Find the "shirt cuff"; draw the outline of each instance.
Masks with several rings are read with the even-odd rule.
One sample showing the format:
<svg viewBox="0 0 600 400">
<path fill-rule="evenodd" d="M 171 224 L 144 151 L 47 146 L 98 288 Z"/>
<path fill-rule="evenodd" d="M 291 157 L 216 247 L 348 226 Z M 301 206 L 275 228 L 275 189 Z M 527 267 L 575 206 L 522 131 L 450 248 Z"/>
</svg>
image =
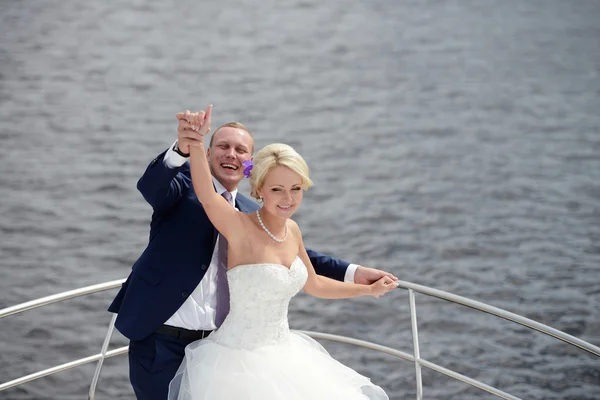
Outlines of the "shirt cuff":
<svg viewBox="0 0 600 400">
<path fill-rule="evenodd" d="M 184 157 L 177 153 L 173 149 L 177 141 L 177 139 L 168 149 L 164 155 L 163 162 L 165 166 L 172 169 L 181 167 L 188 159 L 187 157 Z"/>
<path fill-rule="evenodd" d="M 355 264 L 349 264 L 346 271 L 344 279 L 345 284 L 346 283 L 354 283 L 355 273 L 359 265 Z"/>
</svg>

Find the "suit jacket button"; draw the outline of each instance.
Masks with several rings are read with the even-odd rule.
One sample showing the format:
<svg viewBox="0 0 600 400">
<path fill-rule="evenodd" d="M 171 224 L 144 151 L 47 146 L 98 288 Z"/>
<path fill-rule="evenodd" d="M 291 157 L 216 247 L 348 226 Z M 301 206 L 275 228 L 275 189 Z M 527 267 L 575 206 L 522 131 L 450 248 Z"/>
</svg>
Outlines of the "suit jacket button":
<svg viewBox="0 0 600 400">
<path fill-rule="evenodd" d="M 187 298 L 189 296 L 188 292 L 184 292 L 186 291 L 182 292 L 182 296 L 183 298 Z"/>
<path fill-rule="evenodd" d="M 205 272 L 208 268 L 208 266 L 204 264 L 201 266 L 202 271 L 203 269 Z"/>
</svg>

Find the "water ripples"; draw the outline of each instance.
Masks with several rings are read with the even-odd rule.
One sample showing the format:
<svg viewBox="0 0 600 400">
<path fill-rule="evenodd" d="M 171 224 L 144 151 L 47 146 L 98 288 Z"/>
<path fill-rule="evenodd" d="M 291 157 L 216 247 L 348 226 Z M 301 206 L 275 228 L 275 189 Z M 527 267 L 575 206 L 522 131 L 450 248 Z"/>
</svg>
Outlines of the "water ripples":
<svg viewBox="0 0 600 400">
<path fill-rule="evenodd" d="M 85 2 L 44 0 L 34 3 L 7 1 L 0 3 L 0 248 L 0 308 L 89 284 L 125 277 L 147 242 L 151 211 L 134 186 L 148 163 L 175 139 L 175 112 L 215 104 L 215 124 L 239 119 L 255 133 L 258 147 L 274 141 L 292 144 L 307 158 L 316 185 L 308 192 L 297 218 L 308 244 L 321 251 L 393 272 L 402 279 L 449 291 L 513 311 L 600 345 L 600 298 L 600 105 L 598 3 L 593 1 L 415 2 L 302 1 L 287 3 L 228 1 L 212 4 L 156 2 Z M 417 295 L 422 356 L 526 399 L 594 399 L 600 389 L 598 360 L 540 334 L 462 307 Z M 0 373 L 3 381 L 97 352 L 111 316 L 105 310 L 115 291 L 59 304 L 3 320 L 0 332 Z M 382 343 L 410 352 L 412 344 L 407 293 L 399 290 L 380 300 L 364 299 L 330 302 L 301 295 L 292 302 L 290 322 L 296 329 L 319 330 Z M 373 378 L 395 398 L 414 398 L 414 366 L 378 354 L 325 343 L 335 357 Z M 94 367 L 87 366 L 5 392 L 10 399 L 82 398 L 86 393 Z M 125 357 L 106 361 L 97 398 L 132 398 Z M 424 371 L 426 398 L 479 399 L 483 393 L 428 371 Z M 113 346 L 127 343 L 117 332 Z"/>
</svg>

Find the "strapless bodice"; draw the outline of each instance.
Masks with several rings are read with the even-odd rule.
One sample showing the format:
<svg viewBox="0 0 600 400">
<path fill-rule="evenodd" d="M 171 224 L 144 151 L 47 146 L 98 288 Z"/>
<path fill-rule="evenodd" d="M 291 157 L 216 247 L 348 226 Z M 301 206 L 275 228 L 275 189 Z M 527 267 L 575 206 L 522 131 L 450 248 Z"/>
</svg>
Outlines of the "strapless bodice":
<svg viewBox="0 0 600 400">
<path fill-rule="evenodd" d="M 267 263 L 239 265 L 229 270 L 227 274 L 230 293 L 230 312 L 219 329 L 207 338 L 232 348 L 252 349 L 271 343 L 276 343 L 289 333 L 289 327 L 287 319 L 289 300 L 303 288 L 308 275 L 306 267 L 300 258 L 296 257 L 289 268 L 283 265 Z"/>
</svg>

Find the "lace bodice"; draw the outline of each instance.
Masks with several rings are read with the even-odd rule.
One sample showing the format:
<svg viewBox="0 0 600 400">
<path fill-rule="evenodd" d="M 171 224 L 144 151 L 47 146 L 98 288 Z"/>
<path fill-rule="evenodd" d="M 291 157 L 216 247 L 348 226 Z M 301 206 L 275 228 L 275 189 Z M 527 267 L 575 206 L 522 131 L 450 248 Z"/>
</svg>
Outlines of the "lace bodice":
<svg viewBox="0 0 600 400">
<path fill-rule="evenodd" d="M 236 266 L 228 271 L 228 278 L 230 293 L 230 311 L 220 328 L 211 334 L 206 340 L 211 340 L 231 348 L 244 349 L 250 350 L 264 345 L 276 343 L 289 334 L 289 328 L 287 316 L 289 300 L 302 289 L 308 276 L 306 268 L 300 258 L 296 257 L 289 269 L 285 265 L 275 264 L 250 264 Z"/>
</svg>

